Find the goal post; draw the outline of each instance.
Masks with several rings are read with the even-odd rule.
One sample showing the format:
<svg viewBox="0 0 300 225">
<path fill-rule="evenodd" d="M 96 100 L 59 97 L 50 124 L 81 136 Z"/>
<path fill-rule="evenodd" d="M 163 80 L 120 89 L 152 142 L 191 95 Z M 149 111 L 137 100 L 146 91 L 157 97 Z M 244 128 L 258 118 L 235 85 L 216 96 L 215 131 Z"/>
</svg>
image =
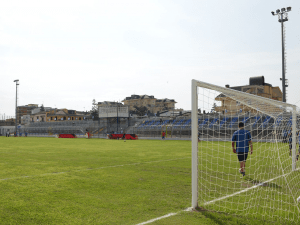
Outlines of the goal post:
<svg viewBox="0 0 300 225">
<path fill-rule="evenodd" d="M 197 86 L 197 82 L 194 80 L 192 80 L 192 88 L 191 86 L 192 92 L 192 96 L 191 100 L 192 104 L 191 121 L 191 128 L 192 148 L 192 198 L 192 208 L 195 208 L 194 209 L 198 207 L 198 103 Z"/>
<path fill-rule="evenodd" d="M 300 221 L 300 211 L 297 199 L 300 195 L 300 178 L 297 158 L 300 153 L 300 146 L 297 152 L 297 145 L 300 141 L 297 121 L 299 124 L 299 109 L 294 105 L 262 97 L 257 95 L 262 87 L 258 86 L 249 88 L 246 92 L 195 80 L 191 81 L 191 127 L 192 155 L 191 160 L 192 166 L 192 199 L 191 203 L 193 209 L 200 207 L 211 209 L 216 211 L 233 213 L 238 215 L 251 216 L 260 219 L 269 219 L 273 221 Z M 238 123 L 244 124 L 244 129 L 250 133 L 253 146 L 253 154 L 250 154 L 250 144 L 245 163 L 245 177 L 241 172 L 243 167 L 237 156 L 233 152 L 231 144 L 233 135 L 238 129 Z"/>
<path fill-rule="evenodd" d="M 296 135 L 297 137 L 296 130 L 297 119 L 296 112 L 296 106 L 293 106 L 292 117 L 292 147 L 293 145 L 292 150 L 293 148 L 292 153 L 292 170 L 295 171 L 296 169 Z M 300 151 L 300 147 L 299 145 L 299 149 Z M 300 143 L 299 144 L 300 146 Z"/>
</svg>

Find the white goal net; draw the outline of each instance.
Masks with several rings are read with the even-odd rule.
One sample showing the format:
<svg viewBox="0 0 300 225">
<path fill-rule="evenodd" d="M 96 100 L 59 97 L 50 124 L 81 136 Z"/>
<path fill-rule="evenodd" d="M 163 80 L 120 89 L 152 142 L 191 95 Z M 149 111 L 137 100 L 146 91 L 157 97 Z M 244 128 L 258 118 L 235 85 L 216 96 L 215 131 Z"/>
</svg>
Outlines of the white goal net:
<svg viewBox="0 0 300 225">
<path fill-rule="evenodd" d="M 297 160 L 300 151 L 299 144 L 299 109 L 293 105 L 251 94 L 252 90 L 247 93 L 194 80 L 192 84 L 192 206 L 195 210 L 199 207 L 209 210 L 224 212 L 276 223 L 298 223 L 300 219 L 300 203 L 296 200 L 300 195 L 300 164 Z M 254 149 L 251 155 L 251 148 Z"/>
</svg>

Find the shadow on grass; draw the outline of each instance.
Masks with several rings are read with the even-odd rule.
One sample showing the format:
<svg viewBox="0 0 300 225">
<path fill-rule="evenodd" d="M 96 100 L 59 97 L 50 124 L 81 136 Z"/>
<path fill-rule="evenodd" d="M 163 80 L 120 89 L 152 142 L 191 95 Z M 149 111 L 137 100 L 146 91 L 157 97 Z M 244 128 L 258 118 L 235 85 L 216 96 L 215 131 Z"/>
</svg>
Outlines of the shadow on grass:
<svg viewBox="0 0 300 225">
<path fill-rule="evenodd" d="M 280 189 L 283 188 L 275 183 L 267 182 L 262 182 L 258 180 L 253 179 L 249 177 L 246 177 L 245 180 L 248 181 L 254 185 L 258 185 L 262 187 L 265 187 L 278 188 Z"/>
<path fill-rule="evenodd" d="M 200 207 L 197 207 L 195 211 L 199 212 L 204 216 L 207 218 L 208 218 L 213 221 L 217 224 L 221 225 L 225 225 L 228 223 L 225 223 L 223 219 L 221 218 L 223 217 L 217 217 L 216 214 L 215 216 L 216 212 L 210 211 Z"/>
<path fill-rule="evenodd" d="M 199 208 L 196 208 L 195 212 L 201 213 L 203 216 L 211 220 L 214 224 L 223 225 L 234 225 L 232 224 L 241 225 L 260 225 L 275 224 L 273 223 L 255 218 L 251 218 L 242 216 L 226 214 L 227 213 L 212 211 L 201 207 L 197 207 Z"/>
</svg>

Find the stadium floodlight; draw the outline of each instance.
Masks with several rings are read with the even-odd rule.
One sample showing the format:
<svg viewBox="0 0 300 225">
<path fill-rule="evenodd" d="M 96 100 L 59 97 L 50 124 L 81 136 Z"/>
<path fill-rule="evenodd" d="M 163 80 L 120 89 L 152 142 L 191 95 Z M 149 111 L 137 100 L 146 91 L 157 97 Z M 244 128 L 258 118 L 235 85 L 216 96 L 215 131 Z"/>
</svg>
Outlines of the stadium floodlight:
<svg viewBox="0 0 300 225">
<path fill-rule="evenodd" d="M 297 116 L 300 116 L 299 109 L 294 105 L 231 89 L 195 80 L 192 80 L 191 98 L 192 102 L 192 127 L 191 131 L 192 145 L 192 208 L 201 208 L 208 210 L 235 214 L 244 216 L 245 218 L 254 217 L 259 220 L 275 221 L 280 224 L 291 224 L 300 222 L 299 204 L 297 200 L 300 192 L 294 189 L 300 185 L 300 174 L 296 166 L 297 162 L 296 157 L 296 140 Z M 240 131 L 239 125 L 241 121 L 244 125 L 244 133 L 252 134 L 247 138 L 253 142 L 253 154 L 249 154 L 252 146 L 247 144 L 238 148 L 244 157 L 244 149 L 249 148 L 248 158 L 239 162 L 237 154 L 233 150 L 238 141 L 233 138 L 236 131 Z M 238 170 L 246 160 L 245 175 Z M 203 111 L 210 112 L 214 107 L 214 113 L 198 114 L 198 107 Z M 286 138 L 292 140 L 289 145 L 284 142 Z M 289 136 L 285 136 L 287 131 Z M 243 139 L 243 144 L 247 141 Z"/>
<path fill-rule="evenodd" d="M 286 102 L 286 87 L 288 86 L 287 83 L 287 79 L 285 79 L 286 68 L 285 57 L 285 35 L 284 22 L 288 21 L 288 14 L 287 12 L 291 11 L 291 7 L 287 7 L 286 9 L 284 8 L 281 9 L 281 13 L 279 9 L 276 10 L 276 14 L 273 11 L 271 12 L 274 17 L 274 15 L 278 15 L 278 22 L 282 23 L 281 24 L 281 30 L 282 48 L 282 78 L 280 79 L 282 82 L 282 91 L 283 95 L 282 100 L 284 102 Z"/>
<path fill-rule="evenodd" d="M 16 99 L 15 114 L 15 134 L 17 134 L 17 118 L 18 120 L 17 115 L 17 104 L 18 94 L 17 89 L 18 91 L 19 80 L 17 79 L 13 81 L 16 83 Z"/>
</svg>

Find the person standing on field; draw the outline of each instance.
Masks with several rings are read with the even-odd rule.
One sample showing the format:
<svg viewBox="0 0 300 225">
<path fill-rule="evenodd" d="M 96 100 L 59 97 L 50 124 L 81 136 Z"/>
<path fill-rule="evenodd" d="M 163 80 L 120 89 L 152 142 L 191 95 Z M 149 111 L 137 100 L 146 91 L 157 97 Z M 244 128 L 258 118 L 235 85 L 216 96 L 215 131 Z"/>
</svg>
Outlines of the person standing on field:
<svg viewBox="0 0 300 225">
<path fill-rule="evenodd" d="M 292 156 L 292 127 L 291 129 L 288 133 L 288 137 L 289 149 L 289 156 Z"/>
<path fill-rule="evenodd" d="M 199 131 L 198 133 L 198 141 L 199 143 L 201 141 L 200 136 L 201 138 L 201 133 Z"/>
<path fill-rule="evenodd" d="M 239 171 L 244 177 L 245 175 L 245 164 L 248 156 L 249 148 L 249 144 L 251 148 L 250 153 L 251 155 L 253 152 L 252 138 L 250 133 L 249 131 L 244 129 L 244 123 L 240 122 L 239 125 L 239 130 L 235 131 L 232 138 L 232 145 L 233 153 L 236 153 L 238 158 L 239 164 L 240 162 L 240 167 Z M 236 148 L 235 146 L 236 144 Z"/>
<path fill-rule="evenodd" d="M 296 156 L 296 160 L 298 161 L 300 152 L 300 138 L 299 131 L 296 131 L 296 139 L 297 137 L 296 142 L 296 147 L 297 145 L 297 141 L 299 146 L 298 152 Z M 289 155 L 292 156 L 292 127 L 291 130 L 290 130 L 288 135 L 289 137 Z"/>
<path fill-rule="evenodd" d="M 166 135 L 164 131 L 162 133 L 162 139 L 164 140 L 165 139 L 165 135 Z"/>
<path fill-rule="evenodd" d="M 300 131 L 298 130 L 296 134 L 297 137 L 298 135 L 298 146 L 299 144 L 298 152 L 296 158 L 298 162 L 300 151 Z"/>
</svg>

